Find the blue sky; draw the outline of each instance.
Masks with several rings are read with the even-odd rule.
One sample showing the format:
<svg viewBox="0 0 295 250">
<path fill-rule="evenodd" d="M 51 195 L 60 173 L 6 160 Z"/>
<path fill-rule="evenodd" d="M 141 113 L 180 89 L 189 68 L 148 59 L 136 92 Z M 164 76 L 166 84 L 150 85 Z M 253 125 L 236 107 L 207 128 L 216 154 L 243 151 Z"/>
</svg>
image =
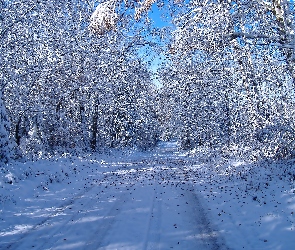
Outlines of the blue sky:
<svg viewBox="0 0 295 250">
<path fill-rule="evenodd" d="M 157 28 L 172 27 L 171 21 L 171 17 L 169 17 L 167 9 L 164 8 L 166 7 L 160 8 L 159 9 L 156 3 L 154 3 L 151 9 L 148 14 L 149 18 L 150 18 L 152 23 L 152 27 Z M 155 51 L 150 54 L 150 55 L 148 59 L 149 60 L 151 61 L 150 68 L 154 74 L 153 77 L 153 82 L 159 87 L 160 87 L 160 83 L 159 82 L 156 78 L 156 72 L 157 70 L 160 66 L 166 60 L 164 56 Z M 162 44 L 162 46 L 165 46 L 165 41 L 160 41 L 160 39 L 152 39 L 152 41 L 158 43 Z"/>
<path fill-rule="evenodd" d="M 148 16 L 153 20 L 155 28 L 156 27 L 161 28 L 166 26 L 170 26 L 171 24 L 171 18 L 167 20 L 167 18 L 165 21 L 165 19 L 161 17 L 164 13 L 165 17 L 167 13 L 165 13 L 165 7 L 159 9 L 156 3 L 155 2 L 152 6 L 151 10 L 149 11 Z"/>
</svg>

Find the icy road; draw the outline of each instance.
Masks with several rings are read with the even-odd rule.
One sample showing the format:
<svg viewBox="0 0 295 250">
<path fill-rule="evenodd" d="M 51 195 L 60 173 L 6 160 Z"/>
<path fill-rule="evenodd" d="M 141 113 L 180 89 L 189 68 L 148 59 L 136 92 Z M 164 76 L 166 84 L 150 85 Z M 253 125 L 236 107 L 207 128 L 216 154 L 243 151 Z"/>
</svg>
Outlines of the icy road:
<svg viewBox="0 0 295 250">
<path fill-rule="evenodd" d="M 6 213 L 6 228 L 1 228 L 0 243 L 1 249 L 91 249 L 187 249 L 227 249 L 225 242 L 209 219 L 201 202 L 195 191 L 191 175 L 180 158 L 176 157 L 173 153 L 173 144 L 167 144 L 166 147 L 162 147 L 159 152 L 152 157 L 144 157 L 131 161 L 123 162 L 112 167 L 106 167 L 103 172 L 100 168 L 95 168 L 95 164 L 87 171 L 88 175 L 84 179 L 76 177 L 76 184 L 71 183 L 72 179 L 68 179 L 68 188 L 62 184 L 54 184 L 42 185 L 43 189 L 31 199 L 27 198 L 22 207 L 16 207 L 10 213 Z M 18 188 L 22 189 L 20 183 Z M 53 185 L 59 187 L 54 189 Z M 75 170 L 81 166 L 76 166 Z"/>
</svg>

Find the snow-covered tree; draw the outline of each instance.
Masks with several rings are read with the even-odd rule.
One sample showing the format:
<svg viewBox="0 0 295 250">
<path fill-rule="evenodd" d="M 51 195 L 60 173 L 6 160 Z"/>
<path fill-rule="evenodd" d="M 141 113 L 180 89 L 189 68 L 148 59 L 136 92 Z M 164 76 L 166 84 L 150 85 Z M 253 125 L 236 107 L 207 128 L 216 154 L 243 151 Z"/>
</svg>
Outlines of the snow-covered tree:
<svg viewBox="0 0 295 250">
<path fill-rule="evenodd" d="M 293 77 L 290 71 L 288 59 L 284 49 L 276 44 L 270 43 L 270 39 L 279 39 L 280 33 L 275 29 L 272 21 L 277 17 L 271 13 L 267 12 L 264 5 L 257 1 L 253 1 L 245 3 L 241 1 L 230 2 L 193 1 L 190 6 L 190 11 L 175 18 L 176 28 L 169 52 L 173 64 L 161 74 L 164 87 L 172 107 L 172 123 L 183 148 L 189 148 L 205 144 L 213 146 L 224 145 L 228 147 L 241 148 L 251 147 L 253 151 L 258 150 L 260 155 L 273 156 L 283 148 L 287 153 L 293 150 L 292 138 L 281 141 L 283 132 L 275 132 L 277 144 L 261 140 L 261 131 L 270 126 L 283 126 L 279 131 L 285 131 L 284 126 L 288 124 L 294 124 L 292 116 L 294 109 L 294 90 L 292 86 Z M 261 36 L 264 31 L 265 37 Z M 285 150 L 286 146 L 291 148 Z"/>
<path fill-rule="evenodd" d="M 133 24 L 121 22 L 121 31 L 114 31 L 103 37 L 98 37 L 89 32 L 88 25 L 94 6 L 94 2 L 88 1 L 74 1 L 62 2 L 53 0 L 36 2 L 27 0 L 22 2 L 5 2 L 5 7 L 2 11 L 7 23 L 7 29 L 3 29 L 1 47 L 2 73 L 4 95 L 11 122 L 11 136 L 16 142 L 23 154 L 32 157 L 38 157 L 48 153 L 57 153 L 86 150 L 96 150 L 102 147 L 113 147 L 136 146 L 144 148 L 154 145 L 156 133 L 152 132 L 157 126 L 152 126 L 154 120 L 148 118 L 153 112 L 148 102 L 152 102 L 153 91 L 149 74 L 145 65 L 138 60 L 136 49 L 146 43 L 139 33 L 131 37 L 129 29 Z M 128 31 L 131 39 L 125 39 Z"/>
<path fill-rule="evenodd" d="M 9 159 L 11 156 L 11 151 L 12 149 L 9 137 L 10 125 L 4 104 L 2 98 L 2 94 L 0 90 L 0 164 L 2 163 L 6 163 Z"/>
</svg>

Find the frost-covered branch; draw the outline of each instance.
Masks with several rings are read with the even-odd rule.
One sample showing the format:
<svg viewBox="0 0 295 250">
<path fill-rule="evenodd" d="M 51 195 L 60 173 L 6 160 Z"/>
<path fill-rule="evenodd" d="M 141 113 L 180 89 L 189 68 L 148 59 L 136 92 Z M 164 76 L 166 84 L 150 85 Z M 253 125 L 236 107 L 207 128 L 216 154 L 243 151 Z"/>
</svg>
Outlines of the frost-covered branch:
<svg viewBox="0 0 295 250">
<path fill-rule="evenodd" d="M 107 1 L 99 4 L 96 8 L 90 19 L 90 23 L 89 28 L 92 32 L 96 34 L 101 35 L 110 30 L 114 29 L 119 19 L 118 15 L 117 10 L 118 5 L 123 1 L 119 0 L 107 0 Z M 147 12 L 156 1 L 157 0 L 143 0 L 143 1 L 137 4 L 135 4 L 135 17 L 134 15 L 135 20 L 139 20 L 141 17 L 143 13 Z"/>
<path fill-rule="evenodd" d="M 14 21 L 9 25 L 3 29 L 0 33 L 0 39 L 2 39 L 4 37 L 5 33 L 9 31 L 9 29 L 10 29 L 17 23 L 23 20 L 27 14 L 31 12 L 36 6 L 35 4 L 34 6 L 33 6 L 30 8 L 23 14 L 17 19 Z"/>
<path fill-rule="evenodd" d="M 252 33 L 235 32 L 227 36 L 231 38 L 232 39 L 240 38 L 255 39 L 265 39 L 269 41 L 269 43 L 267 44 L 265 43 L 264 45 L 270 45 L 277 46 L 283 48 L 294 49 L 294 44 L 286 42 L 284 42 L 280 39 L 277 38 L 279 37 L 266 36 L 268 35 Z"/>
<path fill-rule="evenodd" d="M 148 11 L 151 8 L 152 4 L 156 2 L 156 0 L 144 0 L 140 3 L 140 7 L 136 8 L 135 9 L 135 19 L 138 20 L 140 19 L 143 13 Z"/>
<path fill-rule="evenodd" d="M 233 40 L 234 39 L 241 37 L 252 39 L 258 39 L 260 38 L 272 40 L 277 40 L 277 38 L 275 37 L 271 37 L 263 34 L 253 33 L 236 32 L 234 32 L 229 35 L 229 38 L 230 36 Z"/>
<path fill-rule="evenodd" d="M 96 8 L 90 19 L 90 25 L 89 27 L 92 32 L 96 34 L 101 35 L 105 33 L 107 31 L 112 30 L 115 26 L 118 19 L 118 15 L 116 12 L 116 7 L 118 2 L 115 0 L 110 0 L 103 3 L 100 3 Z"/>
</svg>

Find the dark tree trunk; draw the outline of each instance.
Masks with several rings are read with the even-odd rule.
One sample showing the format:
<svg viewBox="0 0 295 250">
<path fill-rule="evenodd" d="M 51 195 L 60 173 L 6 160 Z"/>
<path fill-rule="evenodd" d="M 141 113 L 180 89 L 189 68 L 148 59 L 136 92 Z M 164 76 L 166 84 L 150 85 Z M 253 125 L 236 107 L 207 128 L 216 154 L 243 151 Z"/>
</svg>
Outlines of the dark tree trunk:
<svg viewBox="0 0 295 250">
<path fill-rule="evenodd" d="M 16 124 L 15 137 L 16 142 L 18 146 L 20 145 L 20 141 L 21 137 L 20 132 L 21 118 L 21 116 L 20 116 Z"/>
<path fill-rule="evenodd" d="M 97 142 L 97 138 L 98 128 L 97 124 L 98 120 L 98 111 L 99 101 L 97 101 L 94 109 L 94 113 L 92 123 L 92 131 L 90 143 L 91 148 L 94 152 L 96 150 Z"/>
</svg>

